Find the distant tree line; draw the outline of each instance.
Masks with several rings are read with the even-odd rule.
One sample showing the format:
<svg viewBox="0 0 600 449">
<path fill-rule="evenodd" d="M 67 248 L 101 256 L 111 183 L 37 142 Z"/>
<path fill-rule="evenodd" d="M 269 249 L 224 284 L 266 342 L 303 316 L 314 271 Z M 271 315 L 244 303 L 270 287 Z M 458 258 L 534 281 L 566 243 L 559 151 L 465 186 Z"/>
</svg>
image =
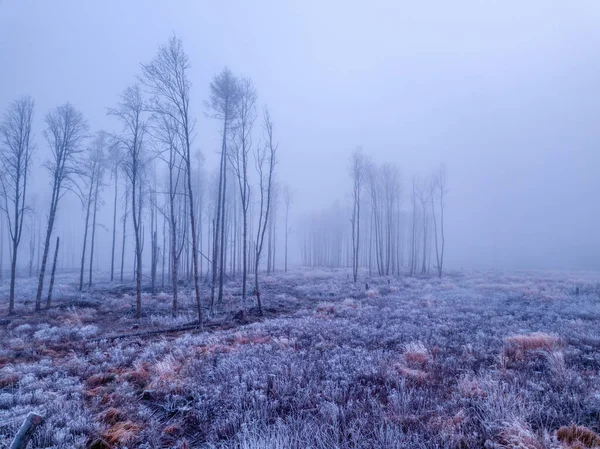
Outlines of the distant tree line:
<svg viewBox="0 0 600 449">
<path fill-rule="evenodd" d="M 447 173 L 443 164 L 430 175 L 419 179 L 413 177 L 409 194 L 409 210 L 406 209 L 404 187 L 399 168 L 391 163 L 377 164 L 367 157 L 360 148 L 352 153 L 349 166 L 351 185 L 350 197 L 351 203 L 349 208 L 336 203 L 328 209 L 307 215 L 302 221 L 299 235 L 302 261 L 305 266 L 352 267 L 353 282 L 357 281 L 360 267 L 368 269 L 369 275 L 390 276 L 406 272 L 411 276 L 418 274 L 425 275 L 433 271 L 441 278 L 443 273 L 445 248 L 445 212 L 447 191 Z"/>
</svg>

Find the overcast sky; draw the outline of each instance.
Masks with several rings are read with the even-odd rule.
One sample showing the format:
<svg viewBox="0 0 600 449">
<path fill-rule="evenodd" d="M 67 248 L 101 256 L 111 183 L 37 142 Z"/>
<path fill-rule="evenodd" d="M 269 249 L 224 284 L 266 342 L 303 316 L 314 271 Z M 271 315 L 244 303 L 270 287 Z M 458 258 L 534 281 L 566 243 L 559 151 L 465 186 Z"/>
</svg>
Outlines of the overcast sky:
<svg viewBox="0 0 600 449">
<path fill-rule="evenodd" d="M 148 62 L 173 32 L 181 37 L 191 62 L 193 112 L 198 118 L 196 146 L 206 155 L 208 170 L 214 166 L 220 138 L 215 123 L 203 117 L 211 78 L 225 66 L 255 81 L 261 102 L 270 105 L 280 146 L 279 178 L 295 189 L 295 215 L 349 199 L 348 156 L 358 144 L 377 161 L 398 163 L 408 189 L 411 177 L 429 172 L 442 161 L 448 165 L 447 239 L 448 263 L 455 267 L 542 268 L 600 268 L 600 3 L 593 0 L 571 2 L 546 0 L 514 1 L 350 1 L 346 0 L 260 1 L 162 1 L 0 0 L 0 109 L 21 94 L 31 94 L 36 101 L 36 130 L 40 164 L 47 149 L 41 137 L 43 115 L 48 109 L 68 100 L 84 112 L 93 130 L 116 128 L 105 109 L 115 106 L 119 93 L 136 79 L 141 62 Z"/>
</svg>

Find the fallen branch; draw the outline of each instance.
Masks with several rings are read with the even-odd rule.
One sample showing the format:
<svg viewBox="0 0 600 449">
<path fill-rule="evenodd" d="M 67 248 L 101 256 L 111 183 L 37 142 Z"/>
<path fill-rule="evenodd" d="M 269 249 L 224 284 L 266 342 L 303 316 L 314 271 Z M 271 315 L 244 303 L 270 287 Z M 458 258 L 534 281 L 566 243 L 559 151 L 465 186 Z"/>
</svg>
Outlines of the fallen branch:
<svg viewBox="0 0 600 449">
<path fill-rule="evenodd" d="M 43 421 L 44 417 L 35 413 L 29 413 L 10 446 L 10 449 L 25 449 L 32 436 L 36 429 Z"/>
<path fill-rule="evenodd" d="M 144 337 L 184 331 L 196 330 L 200 330 L 200 325 L 197 322 L 189 324 L 171 328 L 132 333 L 100 337 L 98 338 L 87 340 L 87 342 L 112 341 L 120 339 L 129 338 Z M 217 328 L 226 325 L 228 321 L 221 321 L 223 322 L 204 323 L 204 328 Z"/>
</svg>

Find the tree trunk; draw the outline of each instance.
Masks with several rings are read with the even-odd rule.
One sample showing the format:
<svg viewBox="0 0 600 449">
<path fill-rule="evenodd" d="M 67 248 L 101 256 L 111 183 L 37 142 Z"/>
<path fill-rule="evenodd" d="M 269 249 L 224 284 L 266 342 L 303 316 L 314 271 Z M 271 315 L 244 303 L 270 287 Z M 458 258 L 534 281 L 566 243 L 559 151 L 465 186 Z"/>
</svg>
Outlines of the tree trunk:
<svg viewBox="0 0 600 449">
<path fill-rule="evenodd" d="M 90 208 L 91 208 L 92 196 L 93 182 L 90 182 L 90 188 L 88 193 L 87 202 L 84 235 L 83 247 L 82 251 L 80 272 L 79 287 L 79 291 L 82 291 L 83 285 L 83 279 L 85 263 L 85 257 L 86 251 L 88 230 L 89 226 Z"/>
<path fill-rule="evenodd" d="M 112 247 L 111 252 L 111 275 L 110 279 L 112 283 L 114 279 L 114 261 L 115 257 L 116 237 L 116 227 L 117 215 L 118 181 L 118 168 L 116 165 L 114 172 L 115 182 L 114 187 L 115 191 L 114 196 L 113 219 Z"/>
<path fill-rule="evenodd" d="M 57 235 L 55 251 L 53 260 L 53 264 L 52 268 L 48 294 L 47 301 L 47 308 L 49 308 L 50 307 L 53 289 L 57 264 L 57 260 L 59 248 L 59 244 L 60 240 L 58 236 Z"/>
<path fill-rule="evenodd" d="M 223 184 L 221 216 L 220 246 L 220 262 L 219 283 L 218 300 L 218 304 L 222 304 L 223 292 L 223 288 L 225 269 L 225 218 L 226 186 L 227 173 L 226 166 L 226 159 L 224 159 L 223 176 Z"/>
<path fill-rule="evenodd" d="M 43 422 L 44 418 L 41 416 L 32 412 L 30 412 L 27 416 L 25 421 L 20 428 L 12 443 L 11 444 L 9 449 L 25 449 L 27 446 L 37 427 Z"/>
<path fill-rule="evenodd" d="M 92 284 L 92 277 L 93 259 L 95 244 L 95 232 L 96 226 L 97 208 L 97 204 L 99 188 L 99 177 L 96 180 L 96 185 L 94 197 L 94 207 L 92 225 L 91 245 L 90 250 L 89 275 L 88 284 L 88 288 L 91 288 Z"/>
<path fill-rule="evenodd" d="M 36 303 L 35 308 L 36 312 L 41 311 L 41 299 L 43 290 L 44 278 L 47 260 L 50 244 L 51 234 L 52 234 L 59 194 L 59 186 L 58 181 L 56 177 L 53 186 L 53 190 L 47 229 L 39 275 L 38 287 L 36 295 Z"/>
<path fill-rule="evenodd" d="M 123 282 L 125 254 L 126 238 L 126 228 L 128 212 L 128 204 L 129 192 L 126 191 L 125 199 L 126 197 L 125 205 L 125 209 L 123 218 L 122 237 L 121 265 L 120 268 L 120 282 Z"/>
</svg>

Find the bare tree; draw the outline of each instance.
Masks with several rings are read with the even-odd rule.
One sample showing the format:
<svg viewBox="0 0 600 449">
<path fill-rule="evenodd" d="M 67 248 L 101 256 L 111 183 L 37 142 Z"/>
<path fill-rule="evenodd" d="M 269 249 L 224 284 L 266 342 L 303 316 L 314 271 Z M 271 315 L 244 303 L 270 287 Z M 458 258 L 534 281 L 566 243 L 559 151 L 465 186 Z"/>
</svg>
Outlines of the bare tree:
<svg viewBox="0 0 600 449">
<path fill-rule="evenodd" d="M 292 201 L 292 194 L 289 185 L 286 185 L 283 190 L 283 194 L 285 209 L 285 241 L 284 246 L 285 244 L 284 255 L 284 269 L 287 274 L 288 268 L 288 238 L 290 230 L 289 223 L 289 212 Z"/>
<path fill-rule="evenodd" d="M 46 163 L 46 167 L 49 171 L 52 179 L 52 193 L 45 240 L 39 275 L 38 287 L 36 297 L 36 311 L 41 311 L 41 302 L 46 266 L 50 245 L 50 241 L 56 216 L 59 200 L 63 197 L 65 192 L 74 186 L 74 177 L 79 171 L 77 159 L 82 150 L 82 143 L 87 136 L 88 126 L 81 112 L 75 109 L 69 102 L 53 109 L 46 114 L 45 121 L 47 126 L 44 135 L 51 150 L 51 159 Z"/>
<path fill-rule="evenodd" d="M 416 239 L 417 237 L 416 232 L 417 234 L 417 182 L 414 177 L 412 180 L 412 193 L 411 197 L 412 213 L 411 241 L 410 268 L 409 276 L 413 276 L 415 274 L 417 263 Z"/>
<path fill-rule="evenodd" d="M 360 233 L 361 196 L 365 170 L 365 161 L 361 149 L 357 148 L 352 154 L 350 170 L 352 181 L 352 196 L 353 202 L 352 221 L 352 252 L 353 274 L 353 281 L 357 283 L 359 259 Z"/>
<path fill-rule="evenodd" d="M 447 178 L 446 166 L 442 164 L 432 178 L 430 189 L 431 189 L 430 196 L 431 200 L 432 216 L 434 224 L 435 249 L 436 259 L 436 269 L 439 277 L 441 278 L 443 273 L 443 267 L 445 243 L 444 225 L 445 196 L 447 192 L 446 186 Z M 438 227 L 436 215 L 436 208 L 435 204 L 436 200 L 438 201 L 440 214 L 440 236 L 438 239 Z"/>
<path fill-rule="evenodd" d="M 416 185 L 416 196 L 420 203 L 422 215 L 422 222 L 423 252 L 423 256 L 421 262 L 421 273 L 426 275 L 427 269 L 427 250 L 429 231 L 429 221 L 428 206 L 430 199 L 431 192 L 429 188 L 427 180 L 424 180 Z"/>
<path fill-rule="evenodd" d="M 0 162 L 2 166 L 0 176 L 0 187 L 3 201 L 0 206 L 5 213 L 11 244 L 11 274 L 9 300 L 9 314 L 14 313 L 15 285 L 18 250 L 23 230 L 23 222 L 26 211 L 26 200 L 27 186 L 32 154 L 34 147 L 32 140 L 32 125 L 34 106 L 34 100 L 30 97 L 23 97 L 10 104 L 0 123 Z"/>
<path fill-rule="evenodd" d="M 135 238 L 135 250 L 136 264 L 135 268 L 136 290 L 136 318 L 141 319 L 141 291 L 142 269 L 142 253 L 141 194 L 140 196 L 142 182 L 141 177 L 145 162 L 143 150 L 147 124 L 144 114 L 144 105 L 140 86 L 136 84 L 125 89 L 121 96 L 119 107 L 109 110 L 109 114 L 118 117 L 123 125 L 123 132 L 117 137 L 125 151 L 125 171 L 131 186 L 132 214 Z"/>
<path fill-rule="evenodd" d="M 106 139 L 106 134 L 102 131 L 98 133 L 94 146 L 95 146 L 94 152 L 97 154 L 95 156 L 98 160 L 95 178 L 94 187 L 93 209 L 92 228 L 89 268 L 88 284 L 88 288 L 91 288 L 92 284 L 92 272 L 95 244 L 96 221 L 98 208 L 99 195 L 100 191 L 104 185 L 103 180 L 104 173 L 106 166 L 106 157 L 105 153 Z"/>
<path fill-rule="evenodd" d="M 111 176 L 114 181 L 114 190 L 113 213 L 113 229 L 112 234 L 111 257 L 111 275 L 110 277 L 111 283 L 114 279 L 115 255 L 116 243 L 117 206 L 118 194 L 118 183 L 120 167 L 122 163 L 122 154 L 119 150 L 117 143 L 113 143 L 109 148 L 109 161 L 112 165 Z"/>
<path fill-rule="evenodd" d="M 162 114 L 154 116 L 153 121 L 156 134 L 160 146 L 167 149 L 161 152 L 161 158 L 167 163 L 168 175 L 168 186 L 167 190 L 168 200 L 168 212 L 167 214 L 169 222 L 170 266 L 170 274 L 173 294 L 172 301 L 172 315 L 176 316 L 178 308 L 178 292 L 179 260 L 183 249 L 184 237 L 179 235 L 178 230 L 177 198 L 181 191 L 181 177 L 183 173 L 183 160 L 177 147 L 179 140 L 177 136 L 176 123 L 170 116 Z"/>
<path fill-rule="evenodd" d="M 265 144 L 257 146 L 255 150 L 255 164 L 259 179 L 260 205 L 257 232 L 255 254 L 255 290 L 257 301 L 259 315 L 262 315 L 262 305 L 260 295 L 258 270 L 260 262 L 264 241 L 265 234 L 268 224 L 271 204 L 273 185 L 274 170 L 276 163 L 276 156 L 278 144 L 273 141 L 273 123 L 268 110 L 265 106 L 263 113 L 263 117 L 264 123 L 263 127 Z"/>
<path fill-rule="evenodd" d="M 239 101 L 235 103 L 236 111 L 236 118 L 234 142 L 228 153 L 231 165 L 237 180 L 238 184 L 241 203 L 242 219 L 242 299 L 245 300 L 247 295 L 248 251 L 248 211 L 251 192 L 248 175 L 248 168 L 249 154 L 252 147 L 252 132 L 257 115 L 256 108 L 257 95 L 252 80 L 248 78 L 242 78 L 239 83 Z"/>
<path fill-rule="evenodd" d="M 83 181 L 87 188 L 87 194 L 83 199 L 86 210 L 84 232 L 84 236 L 81 260 L 79 284 L 79 290 L 83 290 L 83 281 L 89 224 L 90 216 L 93 204 L 97 203 L 99 178 L 103 169 L 102 166 L 104 163 L 104 153 L 105 137 L 104 133 L 100 132 L 96 136 L 89 148 L 87 156 L 82 165 L 82 175 Z M 98 207 L 94 206 L 94 215 L 97 208 Z M 92 260 L 92 256 L 90 256 L 90 261 Z"/>
<path fill-rule="evenodd" d="M 194 195 L 192 186 L 191 153 L 192 134 L 194 125 L 190 117 L 189 107 L 190 97 L 190 83 L 187 72 L 190 66 L 188 58 L 183 48 L 181 40 L 173 36 L 166 45 L 159 47 L 158 53 L 151 62 L 142 66 L 145 84 L 149 87 L 154 96 L 152 106 L 153 112 L 169 116 L 177 125 L 177 130 L 181 145 L 181 155 L 183 159 L 185 168 L 192 243 L 192 254 L 194 285 L 199 326 L 202 326 L 202 316 L 198 267 L 198 249 Z"/>
</svg>

